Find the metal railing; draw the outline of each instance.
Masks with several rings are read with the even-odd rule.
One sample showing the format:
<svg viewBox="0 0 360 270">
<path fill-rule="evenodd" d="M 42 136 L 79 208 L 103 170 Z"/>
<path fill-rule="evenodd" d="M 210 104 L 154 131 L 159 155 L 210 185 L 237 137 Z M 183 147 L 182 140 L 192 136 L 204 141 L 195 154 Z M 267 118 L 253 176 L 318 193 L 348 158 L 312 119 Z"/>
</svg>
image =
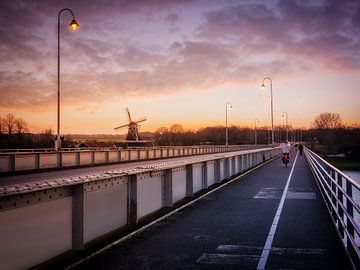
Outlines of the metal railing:
<svg viewBox="0 0 360 270">
<path fill-rule="evenodd" d="M 354 269 L 360 269 L 360 251 L 359 247 L 360 241 L 360 205 L 360 184 L 350 177 L 307 148 L 305 148 L 306 158 L 315 177 L 333 222 L 345 248 L 353 265 Z"/>
</svg>

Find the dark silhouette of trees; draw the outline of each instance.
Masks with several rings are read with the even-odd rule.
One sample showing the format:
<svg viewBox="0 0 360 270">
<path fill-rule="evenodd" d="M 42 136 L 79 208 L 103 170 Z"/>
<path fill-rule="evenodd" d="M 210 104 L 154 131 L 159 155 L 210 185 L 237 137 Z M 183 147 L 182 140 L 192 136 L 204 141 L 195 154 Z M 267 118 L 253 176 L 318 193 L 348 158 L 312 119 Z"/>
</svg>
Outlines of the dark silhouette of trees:
<svg viewBox="0 0 360 270">
<path fill-rule="evenodd" d="M 339 114 L 337 113 L 333 113 L 325 112 L 323 113 L 322 113 L 316 117 L 314 122 L 313 125 L 315 129 L 334 129 L 341 128 L 343 127 L 341 118 Z"/>
</svg>

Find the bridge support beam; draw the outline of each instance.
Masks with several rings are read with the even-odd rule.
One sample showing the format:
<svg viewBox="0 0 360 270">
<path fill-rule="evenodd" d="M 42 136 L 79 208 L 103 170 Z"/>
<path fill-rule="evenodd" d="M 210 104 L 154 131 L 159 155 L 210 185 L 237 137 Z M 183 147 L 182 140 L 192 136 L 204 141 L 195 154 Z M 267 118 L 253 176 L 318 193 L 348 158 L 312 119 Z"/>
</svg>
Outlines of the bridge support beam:
<svg viewBox="0 0 360 270">
<path fill-rule="evenodd" d="M 221 170 L 220 166 L 221 166 L 220 162 L 222 162 L 218 159 L 214 161 L 214 173 L 215 179 L 214 183 L 220 183 L 221 181 L 221 173 L 220 169 Z"/>
<path fill-rule="evenodd" d="M 172 207 L 173 205 L 173 188 L 172 173 L 172 169 L 168 169 L 165 171 L 164 180 L 164 188 L 163 203 L 164 207 Z"/>
<path fill-rule="evenodd" d="M 137 224 L 137 174 L 133 174 L 128 176 L 128 190 L 127 194 L 128 198 L 128 208 L 127 215 L 128 213 L 127 222 L 130 227 L 136 224 Z"/>
<path fill-rule="evenodd" d="M 189 197 L 193 197 L 194 192 L 193 191 L 193 165 L 191 164 L 187 165 L 186 166 L 186 196 Z"/>
<path fill-rule="evenodd" d="M 208 177 L 207 166 L 207 162 L 205 161 L 206 162 L 202 162 L 202 183 L 203 189 L 207 189 L 208 187 Z"/>
<path fill-rule="evenodd" d="M 79 184 L 72 187 L 72 249 L 75 250 L 83 250 L 84 248 L 84 186 L 83 184 Z"/>
</svg>

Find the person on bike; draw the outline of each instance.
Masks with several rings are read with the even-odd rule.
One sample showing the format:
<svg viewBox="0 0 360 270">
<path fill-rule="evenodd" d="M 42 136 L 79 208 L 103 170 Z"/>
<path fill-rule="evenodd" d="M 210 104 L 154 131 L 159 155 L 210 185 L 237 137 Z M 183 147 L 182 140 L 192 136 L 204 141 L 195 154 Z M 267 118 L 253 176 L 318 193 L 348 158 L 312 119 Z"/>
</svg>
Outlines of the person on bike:
<svg viewBox="0 0 360 270">
<path fill-rule="evenodd" d="M 283 155 L 282 160 L 285 165 L 285 159 L 289 160 L 290 146 L 289 142 L 286 140 L 280 145 Z"/>
</svg>

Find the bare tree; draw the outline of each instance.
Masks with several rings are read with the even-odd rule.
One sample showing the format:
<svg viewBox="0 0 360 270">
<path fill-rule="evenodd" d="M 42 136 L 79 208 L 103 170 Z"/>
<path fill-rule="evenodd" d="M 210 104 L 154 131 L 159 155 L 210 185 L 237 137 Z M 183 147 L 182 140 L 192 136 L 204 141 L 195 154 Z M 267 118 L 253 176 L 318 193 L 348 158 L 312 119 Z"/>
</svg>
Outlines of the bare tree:
<svg viewBox="0 0 360 270">
<path fill-rule="evenodd" d="M 342 121 L 340 115 L 336 113 L 332 113 L 324 112 L 317 116 L 313 124 L 315 128 L 320 129 L 333 129 L 340 128 L 344 125 L 342 125 Z"/>
<path fill-rule="evenodd" d="M 9 113 L 5 116 L 4 122 L 5 126 L 5 131 L 8 133 L 9 141 L 11 141 L 11 138 L 14 131 L 15 125 L 15 118 L 13 114 Z"/>
<path fill-rule="evenodd" d="M 4 119 L 0 116 L 0 135 L 2 135 L 5 131 Z"/>
<path fill-rule="evenodd" d="M 182 125 L 180 124 L 174 124 L 170 126 L 169 131 L 175 133 L 184 133 L 184 129 Z"/>
<path fill-rule="evenodd" d="M 27 123 L 24 119 L 20 118 L 16 118 L 14 121 L 14 130 L 17 134 L 19 138 L 20 139 L 24 133 L 29 129 L 27 127 Z"/>
</svg>

